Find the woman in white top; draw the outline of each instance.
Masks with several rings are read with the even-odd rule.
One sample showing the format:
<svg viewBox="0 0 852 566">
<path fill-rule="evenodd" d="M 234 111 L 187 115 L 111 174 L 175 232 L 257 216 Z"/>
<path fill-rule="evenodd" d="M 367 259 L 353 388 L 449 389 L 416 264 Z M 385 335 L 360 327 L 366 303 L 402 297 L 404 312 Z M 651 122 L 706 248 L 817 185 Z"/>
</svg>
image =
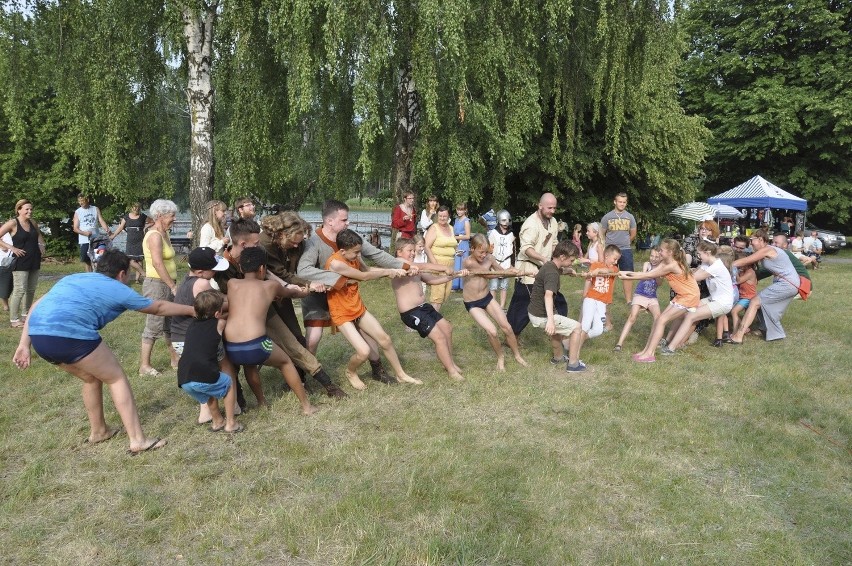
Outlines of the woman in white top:
<svg viewBox="0 0 852 566">
<path fill-rule="evenodd" d="M 418 226 L 424 234 L 428 229 L 437 219 L 438 201 L 437 197 L 433 195 L 428 197 L 426 204 L 421 212 L 420 219 Z"/>
<path fill-rule="evenodd" d="M 216 200 L 211 200 L 206 203 L 205 208 L 207 212 L 207 221 L 202 227 L 199 234 L 199 247 L 211 247 L 217 254 L 221 254 L 230 241 L 225 232 L 224 220 L 227 207 L 222 201 Z"/>
</svg>

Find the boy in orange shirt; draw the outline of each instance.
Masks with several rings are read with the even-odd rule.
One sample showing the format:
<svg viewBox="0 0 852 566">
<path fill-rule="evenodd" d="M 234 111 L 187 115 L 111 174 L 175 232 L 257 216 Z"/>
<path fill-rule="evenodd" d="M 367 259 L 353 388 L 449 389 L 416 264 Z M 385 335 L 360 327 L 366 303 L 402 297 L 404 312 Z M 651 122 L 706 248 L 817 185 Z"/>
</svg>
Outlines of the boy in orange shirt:
<svg viewBox="0 0 852 566">
<path fill-rule="evenodd" d="M 385 277 L 403 277 L 409 275 L 404 269 L 387 269 L 365 266 L 360 257 L 363 240 L 356 232 L 346 229 L 338 234 L 336 240 L 338 251 L 330 256 L 325 266 L 326 270 L 333 271 L 352 280 L 340 289 L 329 289 L 326 294 L 332 322 L 356 350 L 348 362 L 345 375 L 355 389 L 362 390 L 367 387 L 357 374 L 357 368 L 366 361 L 372 351 L 377 352 L 380 346 L 394 371 L 398 382 L 422 384 L 422 382 L 406 374 L 402 368 L 397 354 L 390 338 L 372 314 L 368 312 L 361 299 L 357 282 L 373 280 Z"/>
<path fill-rule="evenodd" d="M 581 327 L 589 339 L 599 336 L 604 330 L 607 305 L 611 304 L 613 296 L 614 282 L 618 273 L 618 263 L 621 253 L 619 247 L 611 244 L 605 247 L 603 262 L 593 262 L 590 266 L 590 271 L 583 275 L 591 281 L 587 287 L 582 306 Z"/>
</svg>

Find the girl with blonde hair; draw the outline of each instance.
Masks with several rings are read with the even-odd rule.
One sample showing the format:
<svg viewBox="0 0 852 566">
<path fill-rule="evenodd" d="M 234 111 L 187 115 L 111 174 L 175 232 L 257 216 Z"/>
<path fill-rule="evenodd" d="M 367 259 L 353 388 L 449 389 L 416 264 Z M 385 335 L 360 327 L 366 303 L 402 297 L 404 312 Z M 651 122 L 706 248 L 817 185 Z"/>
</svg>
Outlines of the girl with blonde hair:
<svg viewBox="0 0 852 566">
<path fill-rule="evenodd" d="M 207 212 L 207 221 L 200 230 L 199 235 L 199 247 L 211 247 L 217 254 L 221 254 L 230 242 L 229 238 L 225 232 L 225 227 L 224 223 L 227 207 L 224 202 L 217 200 L 211 200 L 204 205 Z"/>
</svg>

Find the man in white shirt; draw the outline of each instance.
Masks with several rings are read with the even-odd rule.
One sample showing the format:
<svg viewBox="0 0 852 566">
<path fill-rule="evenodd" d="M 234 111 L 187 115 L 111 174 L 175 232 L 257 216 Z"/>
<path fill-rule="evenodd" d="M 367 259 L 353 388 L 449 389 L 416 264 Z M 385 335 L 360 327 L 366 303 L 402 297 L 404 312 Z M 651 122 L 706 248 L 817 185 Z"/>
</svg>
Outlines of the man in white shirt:
<svg viewBox="0 0 852 566">
<path fill-rule="evenodd" d="M 93 272 L 89 251 L 90 238 L 93 234 L 99 223 L 106 235 L 110 235 L 110 229 L 101 214 L 100 210 L 96 206 L 90 205 L 90 201 L 87 195 L 81 194 L 77 197 L 79 208 L 75 211 L 73 219 L 73 231 L 78 234 L 78 242 L 80 250 L 80 260 L 84 265 L 87 272 Z"/>
<path fill-rule="evenodd" d="M 814 229 L 809 235 L 803 239 L 803 251 L 806 256 L 814 258 L 814 268 L 817 268 L 820 261 L 823 248 L 822 242 L 818 237 L 818 232 Z"/>
</svg>

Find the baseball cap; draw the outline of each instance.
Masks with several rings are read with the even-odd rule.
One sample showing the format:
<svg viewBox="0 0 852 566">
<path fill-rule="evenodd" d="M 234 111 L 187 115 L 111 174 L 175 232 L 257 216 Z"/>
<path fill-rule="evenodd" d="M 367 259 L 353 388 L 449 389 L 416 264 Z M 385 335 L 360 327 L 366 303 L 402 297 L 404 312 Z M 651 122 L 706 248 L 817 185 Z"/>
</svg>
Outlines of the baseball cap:
<svg viewBox="0 0 852 566">
<path fill-rule="evenodd" d="M 215 250 L 209 247 L 200 247 L 193 250 L 188 257 L 188 262 L 191 269 L 198 270 L 205 270 L 224 271 L 229 268 L 229 262 L 225 259 L 216 255 Z"/>
</svg>

